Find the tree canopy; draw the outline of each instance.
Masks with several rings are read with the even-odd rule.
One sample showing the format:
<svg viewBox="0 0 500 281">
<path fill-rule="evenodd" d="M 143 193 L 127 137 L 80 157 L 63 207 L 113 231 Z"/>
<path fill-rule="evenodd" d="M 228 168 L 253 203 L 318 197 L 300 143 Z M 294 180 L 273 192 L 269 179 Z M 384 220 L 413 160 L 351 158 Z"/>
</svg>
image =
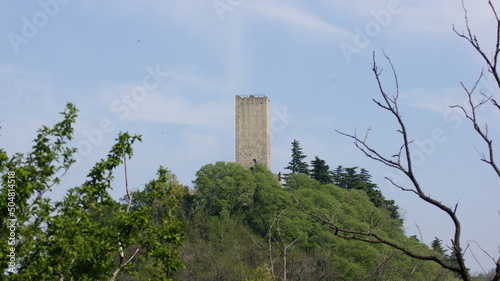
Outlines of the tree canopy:
<svg viewBox="0 0 500 281">
<path fill-rule="evenodd" d="M 9 241 L 10 251 L 0 251 L 0 259 L 8 268 L 3 275 L 9 275 L 10 280 L 93 280 L 114 279 L 118 276 L 130 275 L 139 264 L 153 263 L 158 269 L 157 280 L 167 280 L 177 268 L 182 266 L 176 249 L 182 242 L 184 231 L 180 222 L 161 211 L 157 216 L 153 216 L 155 205 L 142 205 L 130 210 L 125 205 L 117 203 L 109 194 L 114 178 L 114 171 L 133 155 L 132 145 L 137 141 L 141 141 L 141 136 L 124 133 L 119 134 L 107 157 L 95 164 L 88 174 L 85 182 L 78 186 L 68 189 L 64 198 L 60 201 L 55 201 L 47 195 L 50 190 L 62 188 L 62 179 L 74 162 L 73 155 L 77 150 L 68 146 L 73 136 L 73 125 L 77 116 L 77 109 L 69 102 L 62 113 L 63 119 L 52 127 L 42 126 L 33 142 L 32 151 L 26 154 L 16 153 L 9 157 L 5 151 L 0 148 L 0 170 L 2 181 L 2 189 L 0 195 L 0 209 L 2 224 L 12 226 L 9 231 L 0 232 L 1 241 Z M 158 178 L 149 184 L 153 191 L 148 193 L 147 200 L 154 202 L 169 202 L 168 208 L 174 209 L 177 203 L 171 200 L 171 190 L 158 188 L 169 184 L 165 180 L 165 169 L 159 169 Z"/>
<path fill-rule="evenodd" d="M 321 159 L 317 156 L 315 156 L 315 159 L 311 161 L 311 164 L 312 168 L 310 172 L 312 178 L 318 181 L 323 184 L 333 183 L 333 178 L 331 174 L 330 167 L 326 164 L 325 160 Z"/>
<path fill-rule="evenodd" d="M 294 195 L 304 207 L 326 215 L 330 219 L 345 226 L 362 230 L 370 225 L 370 221 L 377 221 L 376 228 L 388 238 L 405 242 L 409 247 L 433 254 L 433 250 L 410 237 L 406 237 L 401 227 L 401 221 L 393 218 L 389 210 L 375 206 L 364 190 L 354 188 L 350 189 L 322 183 L 302 173 L 290 174 L 285 189 L 280 185 L 272 173 L 259 164 L 252 169 L 246 169 L 233 162 L 219 162 L 203 166 L 198 172 L 195 182 L 195 192 L 186 199 L 182 216 L 187 226 L 187 232 L 182 258 L 187 267 L 176 272 L 176 277 L 185 280 L 374 280 L 394 279 L 409 280 L 420 280 L 431 274 L 442 280 L 451 280 L 452 276 L 438 266 L 428 263 L 414 262 L 408 257 L 381 245 L 358 244 L 336 237 L 328 227 L 310 218 L 296 206 Z"/>
<path fill-rule="evenodd" d="M 159 167 L 156 178 L 145 184 L 141 190 L 130 191 L 126 180 L 124 197 L 116 202 L 108 191 L 115 186 L 114 175 L 119 166 L 126 168 L 127 162 L 133 155 L 133 147 L 142 137 L 120 132 L 108 155 L 91 169 L 84 183 L 68 190 L 62 201 L 53 201 L 48 194 L 49 189 L 62 188 L 64 175 L 74 162 L 72 155 L 76 150 L 69 146 L 77 110 L 70 103 L 63 113 L 63 120 L 52 127 L 42 127 L 34 141 L 33 150 L 26 155 L 17 153 L 9 158 L 4 150 L 0 150 L 0 169 L 2 173 L 2 185 L 0 211 L 4 225 L 14 222 L 15 273 L 3 272 L 12 280 L 248 280 L 421 280 L 428 276 L 435 276 L 440 280 L 451 280 L 454 276 L 437 265 L 414 260 L 384 245 L 356 243 L 337 237 L 328 225 L 312 218 L 300 209 L 306 208 L 343 227 L 360 231 L 371 228 L 386 239 L 403 243 L 410 249 L 426 254 L 441 255 L 437 245 L 433 249 L 404 234 L 401 221 L 384 202 L 384 198 L 371 181 L 368 171 L 340 167 L 333 171 L 317 156 L 312 163 L 312 173 L 293 173 L 288 175 L 286 186 L 282 186 L 267 168 L 258 164 L 248 170 L 233 162 L 220 162 L 204 165 L 196 174 L 195 189 L 191 191 L 179 183 L 174 173 L 164 167 Z M 0 259 L 6 264 L 12 260 L 8 252 L 0 252 Z M 15 200 L 10 200 L 13 196 L 11 179 L 15 173 Z M 0 234 L 6 242 L 11 233 L 3 231 Z M 9 202 L 15 202 L 15 208 L 10 210 Z M 304 156 L 295 140 L 300 155 Z M 330 175 L 332 180 L 321 176 Z"/>
</svg>

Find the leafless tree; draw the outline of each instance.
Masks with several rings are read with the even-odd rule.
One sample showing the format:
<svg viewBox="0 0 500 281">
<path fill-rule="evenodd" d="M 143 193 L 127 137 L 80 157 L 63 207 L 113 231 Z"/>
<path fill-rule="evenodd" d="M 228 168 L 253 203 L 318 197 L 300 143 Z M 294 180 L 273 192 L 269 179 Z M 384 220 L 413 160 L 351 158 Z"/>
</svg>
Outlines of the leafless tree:
<svg viewBox="0 0 500 281">
<path fill-rule="evenodd" d="M 273 257 L 272 244 L 273 238 L 272 231 L 275 224 L 284 213 L 286 211 L 282 211 L 281 213 L 277 215 L 275 213 L 274 218 L 269 228 L 268 233 L 268 244 L 269 258 L 269 262 L 271 274 L 273 276 L 275 276 L 274 269 L 274 263 L 275 259 Z"/>
<path fill-rule="evenodd" d="M 126 265 L 133 260 L 140 250 L 140 248 L 137 248 L 135 252 L 126 260 L 125 261 L 125 256 L 123 247 L 121 241 L 118 241 L 118 248 L 120 260 L 119 258 L 119 266 L 114 270 L 113 275 L 110 279 L 110 281 L 114 281 L 116 279 L 122 268 L 122 267 Z M 125 186 L 127 198 L 127 203 L 126 212 L 128 213 L 130 210 L 131 205 L 133 196 L 133 192 L 129 190 L 128 179 L 128 175 L 127 164 L 126 159 L 127 155 L 126 152 L 123 156 L 124 169 L 125 181 Z"/>
<path fill-rule="evenodd" d="M 468 97 L 468 105 L 455 105 L 450 107 L 461 109 L 464 115 L 471 123 L 474 129 L 486 144 L 488 152 L 485 154 L 480 152 L 482 161 L 490 165 L 500 178 L 500 170 L 494 159 L 494 151 L 493 142 L 489 135 L 489 129 L 488 124 L 481 125 L 478 116 L 478 111 L 483 107 L 489 105 L 493 106 L 496 110 L 500 110 L 500 106 L 495 97 L 494 93 L 489 92 L 485 93 L 477 88 L 483 77 L 482 71 L 473 87 L 469 90 L 462 82 L 461 84 Z M 462 0 L 462 5 L 464 13 L 465 23 L 465 32 L 459 32 L 453 27 L 454 32 L 460 37 L 466 40 L 477 52 L 481 57 L 486 65 L 487 71 L 493 77 L 496 84 L 496 90 L 500 89 L 500 76 L 498 72 L 498 60 L 500 52 L 500 20 L 494 6 L 490 0 L 488 2 L 492 13 L 496 21 L 496 28 L 495 45 L 492 52 L 492 55 L 488 55 L 486 51 L 482 48 L 476 36 L 472 32 L 470 28 L 467 10 Z M 480 90 L 481 100 L 475 102 L 474 95 Z"/>
<path fill-rule="evenodd" d="M 353 140 L 356 147 L 368 157 L 403 173 L 412 183 L 408 186 L 400 184 L 388 177 L 385 178 L 393 185 L 403 191 L 412 193 L 420 199 L 444 212 L 454 224 L 454 232 L 450 248 L 456 259 L 456 263 L 451 263 L 446 259 L 437 255 L 424 255 L 407 248 L 402 244 L 385 238 L 378 234 L 372 222 L 367 230 L 361 231 L 346 229 L 328 219 L 309 212 L 303 208 L 297 200 L 299 206 L 304 212 L 329 226 L 334 232 L 336 236 L 346 239 L 357 240 L 372 243 L 385 244 L 415 259 L 432 261 L 449 270 L 461 276 L 462 280 L 472 280 L 464 261 L 464 250 L 461 244 L 461 225 L 456 213 L 458 205 L 448 206 L 425 193 L 414 172 L 414 166 L 410 152 L 412 141 L 409 137 L 408 131 L 398 106 L 399 88 L 398 78 L 393 64 L 390 58 L 384 53 L 383 54 L 391 69 L 395 85 L 394 94 L 386 91 L 381 81 L 382 70 L 377 64 L 374 52 L 372 69 L 381 95 L 381 100 L 373 100 L 377 106 L 389 112 L 398 124 L 398 132 L 401 138 L 401 145 L 395 155 L 387 156 L 367 143 L 369 129 L 365 136 L 337 132 Z M 475 131 L 479 135 L 486 145 L 487 153 L 480 152 L 481 160 L 491 166 L 500 178 L 500 170 L 495 161 L 493 141 L 489 133 L 489 128 L 487 124 L 480 121 L 478 117 L 478 111 L 487 106 L 491 106 L 496 110 L 500 110 L 500 105 L 492 92 L 485 93 L 478 90 L 478 86 L 484 75 L 484 70 L 472 88 L 467 88 L 463 83 L 461 84 L 468 98 L 468 103 L 464 105 L 454 105 L 450 107 L 460 109 Z M 495 90 L 497 95 L 500 88 L 500 76 L 498 72 L 498 59 L 500 52 L 500 21 L 495 8 L 490 0 L 488 2 L 491 11 L 496 21 L 496 41 L 491 55 L 483 49 L 470 28 L 467 10 L 462 0 L 465 22 L 465 32 L 459 32 L 453 27 L 454 32 L 460 37 L 465 39 L 479 54 L 485 63 L 488 74 L 493 76 L 496 83 Z M 500 268 L 491 280 L 496 281 L 500 280 Z M 476 97 L 478 91 L 481 97 L 478 101 Z M 498 266 L 492 256 L 494 266 Z"/>
<path fill-rule="evenodd" d="M 268 241 L 269 253 L 270 267 L 271 273 L 274 277 L 274 260 L 272 257 L 272 245 L 271 241 L 274 240 L 279 249 L 281 250 L 283 263 L 283 271 L 281 279 L 282 280 L 286 281 L 288 274 L 287 275 L 288 270 L 287 266 L 288 256 L 289 252 L 293 249 L 296 242 L 300 239 L 300 235 L 293 241 L 287 244 L 287 242 L 283 240 L 284 235 L 281 233 L 280 222 L 283 215 L 286 213 L 286 209 L 279 214 L 274 216 L 273 222 L 271 224 L 268 231 Z M 276 237 L 272 235 L 273 231 L 272 231 L 275 226 L 277 233 Z"/>
</svg>

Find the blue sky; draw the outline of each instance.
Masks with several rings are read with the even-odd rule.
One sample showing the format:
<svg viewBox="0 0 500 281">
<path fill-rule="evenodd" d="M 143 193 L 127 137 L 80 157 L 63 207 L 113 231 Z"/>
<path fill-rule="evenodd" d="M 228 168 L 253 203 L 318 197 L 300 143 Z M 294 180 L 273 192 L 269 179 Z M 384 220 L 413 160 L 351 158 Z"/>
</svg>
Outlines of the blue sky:
<svg viewBox="0 0 500 281">
<path fill-rule="evenodd" d="M 463 242 L 475 240 L 492 255 L 498 256 L 500 226 L 499 207 L 500 190 L 498 180 L 488 166 L 480 161 L 476 150 L 485 151 L 485 147 L 461 114 L 447 106 L 463 103 L 465 98 L 460 82 L 470 87 L 477 78 L 483 65 L 478 55 L 451 30 L 453 25 L 461 32 L 464 28 L 463 13 L 460 1 L 405 0 L 305 1 L 222 0 L 208 1 L 95 1 L 41 0 L 37 2 L 1 1 L 0 6 L 0 145 L 10 153 L 28 151 L 37 128 L 57 122 L 67 100 L 75 103 L 80 111 L 73 144 L 80 149 L 77 165 L 53 196 L 60 197 L 67 188 L 82 182 L 86 173 L 93 163 L 105 156 L 119 131 L 141 134 L 144 142 L 135 146 L 135 157 L 129 162 L 130 182 L 135 189 L 153 178 L 160 164 L 177 174 L 182 184 L 190 185 L 201 165 L 218 161 L 234 161 L 234 95 L 268 95 L 272 105 L 272 170 L 276 173 L 283 170 L 290 158 L 291 142 L 297 138 L 310 162 L 317 155 L 331 166 L 362 167 L 368 169 L 386 197 L 393 199 L 404 211 L 408 235 L 418 234 L 427 244 L 437 235 L 448 246 L 452 228 L 451 222 L 434 208 L 421 203 L 411 194 L 396 190 L 383 177 L 397 175 L 388 168 L 364 157 L 347 138 L 337 134 L 334 130 L 361 134 L 371 127 L 369 143 L 389 155 L 395 154 L 400 146 L 395 122 L 388 113 L 377 108 L 371 98 L 379 98 L 376 82 L 371 71 L 372 52 L 376 51 L 379 65 L 384 68 L 384 85 L 388 91 L 395 91 L 389 67 L 382 57 L 382 48 L 391 58 L 398 73 L 400 88 L 400 107 L 414 143 L 412 150 L 417 158 L 416 172 L 428 194 L 450 205 L 460 202 L 458 212 L 463 223 Z M 493 50 L 494 20 L 485 1 L 466 1 L 472 28 L 489 54 Z M 490 124 L 490 134 L 500 140 L 498 127 L 499 113 L 485 108 L 480 117 Z M 492 267 L 491 261 L 473 244 L 470 248 L 487 269 Z M 486 76 L 480 84 L 483 91 L 498 95 L 498 90 Z M 125 193 L 118 180 L 113 195 L 118 198 Z M 479 271 L 472 256 L 467 255 L 469 265 Z"/>
</svg>

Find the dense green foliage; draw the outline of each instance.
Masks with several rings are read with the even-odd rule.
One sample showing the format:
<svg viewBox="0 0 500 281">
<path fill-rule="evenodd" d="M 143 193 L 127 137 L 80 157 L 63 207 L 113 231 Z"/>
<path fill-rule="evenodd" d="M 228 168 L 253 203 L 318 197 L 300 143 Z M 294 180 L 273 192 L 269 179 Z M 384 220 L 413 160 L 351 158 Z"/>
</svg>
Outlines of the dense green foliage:
<svg viewBox="0 0 500 281">
<path fill-rule="evenodd" d="M 5 151 L 0 149 L 0 168 L 2 183 L 0 198 L 0 212 L 3 225 L 10 226 L 0 231 L 0 240 L 14 242 L 4 251 L 0 251 L 0 261 L 5 265 L 12 260 L 11 252 L 16 254 L 14 267 L 7 266 L 2 277 L 12 280 L 210 280 L 235 280 L 258 281 L 285 280 L 453 280 L 454 276 L 433 263 L 413 259 L 387 246 L 343 239 L 335 235 L 334 230 L 305 214 L 298 206 L 296 198 L 304 208 L 342 227 L 365 232 L 371 228 L 386 239 L 397 242 L 416 252 L 440 256 L 446 255 L 438 238 L 434 241 L 430 248 L 412 237 L 405 236 L 395 203 L 385 199 L 364 169 L 338 167 L 335 171 L 330 171 L 324 160 L 317 157 L 312 162 L 310 174 L 299 144 L 295 141 L 292 149 L 298 169 L 287 176 L 286 185 L 282 186 L 270 171 L 258 164 L 248 170 L 233 162 L 219 162 L 201 167 L 194 180 L 195 191 L 180 185 L 174 173 L 163 167 L 158 168 L 157 178 L 146 184 L 142 190 L 127 194 L 117 203 L 108 192 L 113 187 L 114 171 L 133 155 L 132 145 L 142 137 L 123 133 L 119 134 L 107 157 L 95 164 L 84 183 L 68 190 L 62 201 L 53 201 L 48 194 L 53 189 L 62 187 L 61 180 L 74 162 L 73 154 L 77 151 L 70 147 L 77 110 L 72 104 L 68 104 L 62 121 L 51 127 L 43 127 L 39 130 L 31 152 L 25 155 L 18 153 L 9 157 Z"/>
<path fill-rule="evenodd" d="M 332 171 L 325 161 L 317 156 L 311 162 L 311 168 L 310 173 L 298 172 L 302 169 L 307 169 L 307 164 L 302 160 L 307 157 L 303 152 L 298 141 L 294 140 L 292 143 L 292 160 L 286 168 L 290 170 L 293 174 L 297 173 L 309 175 L 320 183 L 323 184 L 334 184 L 339 187 L 347 189 L 352 189 L 363 190 L 368 196 L 373 204 L 377 207 L 381 207 L 390 211 L 393 219 L 400 219 L 400 216 L 398 212 L 398 207 L 393 200 L 388 200 L 384 197 L 376 184 L 371 181 L 371 176 L 366 169 L 361 168 L 358 173 L 358 167 L 344 168 L 343 166 L 339 166 L 334 170 Z M 296 186 L 305 186 L 292 183 L 297 179 L 287 177 L 286 185 L 290 187 L 291 185 Z"/>
<path fill-rule="evenodd" d="M 407 247 L 419 252 L 432 254 L 433 250 L 413 238 L 404 236 L 401 220 L 393 218 L 390 210 L 375 205 L 365 191 L 357 188 L 347 189 L 331 184 L 324 184 L 304 174 L 290 174 L 285 189 L 278 183 L 272 173 L 259 164 L 248 170 L 235 163 L 219 162 L 203 166 L 198 172 L 195 182 L 196 192 L 192 195 L 187 196 L 180 215 L 186 224 L 186 238 L 181 255 L 186 267 L 176 272 L 175 277 L 184 280 L 451 280 L 454 276 L 433 263 L 414 260 L 384 245 L 377 245 L 342 239 L 335 236 L 333 231 L 299 210 L 290 192 L 294 194 L 305 208 L 317 214 L 323 214 L 343 227 L 366 231 L 371 221 L 376 221 L 376 231 L 388 239 L 404 243 Z"/>
<path fill-rule="evenodd" d="M 400 219 L 400 216 L 398 212 L 398 207 L 393 200 L 389 200 L 385 199 L 377 185 L 371 181 L 371 176 L 366 169 L 361 168 L 359 174 L 357 171 L 358 167 L 347 168 L 341 167 L 343 166 L 338 166 L 332 173 L 333 179 L 333 183 L 338 186 L 348 189 L 355 189 L 364 191 L 368 196 L 373 204 L 377 207 L 381 207 L 386 209 L 390 211 L 392 218 L 396 219 Z"/>
<path fill-rule="evenodd" d="M 114 145 L 105 159 L 100 160 L 90 171 L 84 184 L 67 190 L 64 200 L 56 201 L 47 196 L 47 192 L 61 187 L 61 179 L 74 163 L 73 156 L 76 150 L 68 146 L 73 134 L 73 124 L 77 115 L 77 109 L 69 103 L 63 113 L 63 120 L 52 127 L 43 126 L 38 132 L 31 151 L 27 154 L 16 153 L 9 158 L 4 150 L 0 150 L 0 170 L 2 181 L 2 189 L 0 195 L 0 210 L 2 225 L 11 227 L 4 227 L 0 233 L 0 240 L 10 242 L 2 245 L 3 249 L 0 253 L 0 261 L 6 268 L 2 277 L 8 276 L 10 280 L 98 280 L 109 279 L 116 275 L 121 279 L 137 265 L 151 263 L 158 268 L 158 274 L 151 277 L 155 280 L 166 280 L 181 265 L 176 248 L 182 242 L 184 230 L 181 223 L 172 216 L 165 215 L 165 209 L 175 210 L 176 202 L 172 201 L 166 169 L 160 168 L 157 179 L 152 181 L 146 188 L 148 200 L 156 204 L 144 204 L 130 210 L 114 201 L 109 194 L 113 181 L 113 173 L 125 160 L 133 155 L 132 144 L 141 140 L 140 136 L 132 136 L 127 133 L 120 133 Z M 155 215 L 161 206 L 160 216 Z"/>
</svg>

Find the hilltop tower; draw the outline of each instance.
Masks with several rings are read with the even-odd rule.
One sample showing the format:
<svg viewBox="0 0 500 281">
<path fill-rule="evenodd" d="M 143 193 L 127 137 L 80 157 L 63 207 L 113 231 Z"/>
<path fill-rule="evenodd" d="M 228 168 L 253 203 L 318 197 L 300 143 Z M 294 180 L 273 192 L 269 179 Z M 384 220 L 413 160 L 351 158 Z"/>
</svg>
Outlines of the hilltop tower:
<svg viewBox="0 0 500 281">
<path fill-rule="evenodd" d="M 236 162 L 246 168 L 250 168 L 257 163 L 264 165 L 269 169 L 271 168 L 270 141 L 270 100 L 265 96 L 237 96 L 236 97 Z"/>
</svg>

